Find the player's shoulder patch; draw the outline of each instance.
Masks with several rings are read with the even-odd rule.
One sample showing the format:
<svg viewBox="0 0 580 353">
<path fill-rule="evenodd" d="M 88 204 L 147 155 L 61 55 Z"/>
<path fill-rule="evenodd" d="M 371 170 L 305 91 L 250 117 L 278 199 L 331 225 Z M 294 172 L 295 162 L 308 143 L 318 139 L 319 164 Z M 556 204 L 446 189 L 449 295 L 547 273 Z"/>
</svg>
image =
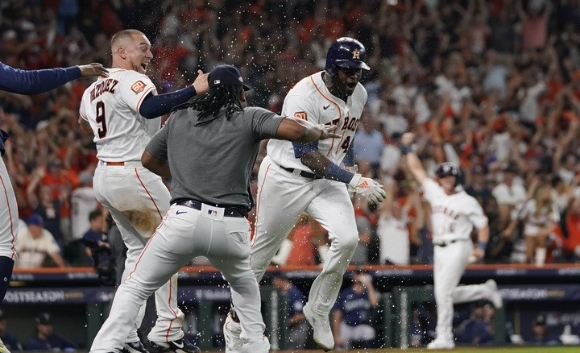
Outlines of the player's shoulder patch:
<svg viewBox="0 0 580 353">
<path fill-rule="evenodd" d="M 140 93 L 141 92 L 145 89 L 146 85 L 143 81 L 140 80 L 136 82 L 131 86 L 131 90 L 136 94 Z"/>
<path fill-rule="evenodd" d="M 294 113 L 294 117 L 299 119 L 306 120 L 307 120 L 307 113 L 303 111 L 299 111 L 301 112 L 296 112 Z"/>
</svg>

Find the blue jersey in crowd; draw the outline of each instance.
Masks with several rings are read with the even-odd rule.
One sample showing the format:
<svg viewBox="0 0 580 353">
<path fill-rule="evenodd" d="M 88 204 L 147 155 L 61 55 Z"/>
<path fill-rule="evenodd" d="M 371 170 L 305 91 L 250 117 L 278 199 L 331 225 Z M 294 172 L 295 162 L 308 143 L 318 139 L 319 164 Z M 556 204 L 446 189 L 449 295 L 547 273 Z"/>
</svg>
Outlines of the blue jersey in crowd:
<svg viewBox="0 0 580 353">
<path fill-rule="evenodd" d="M 297 314 L 302 313 L 305 302 L 303 293 L 298 289 L 293 284 L 287 294 L 288 298 L 289 312 L 289 318 Z"/>
<path fill-rule="evenodd" d="M 355 292 L 351 286 L 340 293 L 335 305 L 334 309 L 342 311 L 343 321 L 350 326 L 355 326 L 361 324 L 370 324 L 371 312 L 371 308 L 372 308 L 368 294 L 366 291 L 360 294 Z"/>
<path fill-rule="evenodd" d="M 15 351 L 22 350 L 22 347 L 17 338 L 13 333 L 9 332 L 7 332 L 4 336 L 0 337 L 6 347 L 11 351 Z"/>
<path fill-rule="evenodd" d="M 63 337 L 55 334 L 53 334 L 45 341 L 40 339 L 35 335 L 31 337 L 26 345 L 26 350 L 45 351 L 57 350 L 70 351 L 78 349 L 78 346 L 74 343 Z"/>
</svg>

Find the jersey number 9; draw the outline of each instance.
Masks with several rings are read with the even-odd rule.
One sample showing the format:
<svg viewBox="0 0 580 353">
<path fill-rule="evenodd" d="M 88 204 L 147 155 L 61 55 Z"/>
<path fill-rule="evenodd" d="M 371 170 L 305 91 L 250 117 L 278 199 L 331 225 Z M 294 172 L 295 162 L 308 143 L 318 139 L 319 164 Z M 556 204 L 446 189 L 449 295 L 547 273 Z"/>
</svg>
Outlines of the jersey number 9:
<svg viewBox="0 0 580 353">
<path fill-rule="evenodd" d="M 101 125 L 100 126 L 98 132 L 99 138 L 103 138 L 106 136 L 107 130 L 105 115 L 105 107 L 104 102 L 100 101 L 96 103 L 96 122 Z"/>
</svg>

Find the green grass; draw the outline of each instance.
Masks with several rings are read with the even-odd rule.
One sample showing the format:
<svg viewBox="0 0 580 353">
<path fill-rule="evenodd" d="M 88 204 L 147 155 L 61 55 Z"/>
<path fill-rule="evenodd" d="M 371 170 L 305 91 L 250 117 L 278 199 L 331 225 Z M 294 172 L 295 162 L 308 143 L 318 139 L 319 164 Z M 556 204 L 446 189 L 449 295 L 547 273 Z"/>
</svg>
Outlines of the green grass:
<svg viewBox="0 0 580 353">
<path fill-rule="evenodd" d="M 452 350 L 428 350 L 424 348 L 416 348 L 404 350 L 402 349 L 390 349 L 384 350 L 380 349 L 374 350 L 367 350 L 366 353 L 400 353 L 404 352 L 408 353 L 423 352 L 425 353 L 430 352 L 441 352 L 464 353 L 497 353 L 501 352 L 512 353 L 580 353 L 580 346 L 555 347 L 547 346 L 542 346 L 538 347 L 534 346 L 535 347 L 496 347 L 474 348 L 468 348 L 458 347 Z"/>
<path fill-rule="evenodd" d="M 427 350 L 426 348 L 398 349 L 377 349 L 340 351 L 331 351 L 328 353 L 337 352 L 335 353 L 344 352 L 381 353 L 422 353 L 439 352 L 462 353 L 500 353 L 504 352 L 509 353 L 580 353 L 580 346 L 570 346 L 560 347 L 544 346 L 522 347 L 516 347 L 510 346 L 508 347 L 489 347 L 481 348 L 459 347 L 452 350 Z M 304 350 L 302 351 L 294 351 L 291 353 L 325 353 L 321 350 Z M 273 351 L 271 352 L 290 353 L 290 351 Z"/>
</svg>

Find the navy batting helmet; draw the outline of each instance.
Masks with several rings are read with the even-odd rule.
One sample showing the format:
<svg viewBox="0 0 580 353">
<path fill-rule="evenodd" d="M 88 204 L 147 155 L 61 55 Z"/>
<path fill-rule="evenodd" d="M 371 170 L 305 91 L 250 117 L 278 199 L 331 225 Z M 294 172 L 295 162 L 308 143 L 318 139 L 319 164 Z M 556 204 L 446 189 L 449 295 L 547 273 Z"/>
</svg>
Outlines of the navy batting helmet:
<svg viewBox="0 0 580 353">
<path fill-rule="evenodd" d="M 459 179 L 459 170 L 457 166 L 453 163 L 449 162 L 444 162 L 446 163 L 442 163 L 437 167 L 436 172 L 436 174 L 438 178 L 442 178 L 448 176 L 454 176 Z"/>
<path fill-rule="evenodd" d="M 360 69 L 369 70 L 370 68 L 364 61 L 366 58 L 366 49 L 362 43 L 355 39 L 347 37 L 341 37 L 334 42 L 330 47 L 327 53 L 325 71 L 331 76 L 336 76 L 338 67 L 352 69 Z"/>
</svg>

